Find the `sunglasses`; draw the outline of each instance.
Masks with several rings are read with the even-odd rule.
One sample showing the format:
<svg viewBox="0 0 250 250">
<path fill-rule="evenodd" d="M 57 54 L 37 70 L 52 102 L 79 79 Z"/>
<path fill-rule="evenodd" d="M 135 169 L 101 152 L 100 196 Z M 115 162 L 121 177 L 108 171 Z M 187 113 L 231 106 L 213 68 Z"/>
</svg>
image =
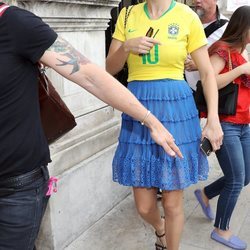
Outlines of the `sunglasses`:
<svg viewBox="0 0 250 250">
<path fill-rule="evenodd" d="M 153 36 L 154 30 L 152 27 L 150 27 L 145 36 L 148 37 L 150 37 L 155 38 L 155 37 L 159 31 L 159 30 L 158 28 Z M 143 56 L 143 54 L 139 54 L 139 56 Z"/>
<path fill-rule="evenodd" d="M 158 28 L 153 36 L 154 30 L 152 27 L 150 27 L 145 36 L 147 37 L 151 37 L 154 38 L 159 31 L 159 30 Z"/>
</svg>

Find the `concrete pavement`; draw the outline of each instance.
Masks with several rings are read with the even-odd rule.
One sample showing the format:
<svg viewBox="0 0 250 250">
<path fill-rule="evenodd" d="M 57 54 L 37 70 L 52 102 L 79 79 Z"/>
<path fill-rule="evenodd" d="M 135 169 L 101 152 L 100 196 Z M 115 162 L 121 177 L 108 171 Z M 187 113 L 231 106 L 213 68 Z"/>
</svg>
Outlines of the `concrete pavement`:
<svg viewBox="0 0 250 250">
<path fill-rule="evenodd" d="M 148 225 L 138 216 L 134 206 L 132 194 L 130 195 L 90 228 L 75 241 L 64 250 L 155 250 L 154 246 L 155 238 L 153 229 Z M 180 250 L 228 250 L 229 248 L 223 246 L 210 239 L 210 233 L 213 228 L 213 223 L 206 220 L 198 203 L 193 194 L 193 190 L 206 184 L 219 177 L 221 173 L 215 158 L 214 155 L 209 157 L 210 165 L 213 167 L 210 172 L 209 180 L 190 187 L 185 192 L 185 225 Z M 248 242 L 250 250 L 250 185 L 242 191 L 242 192 L 231 220 L 231 229 L 241 238 Z M 215 199 L 210 202 L 215 212 L 217 199 Z"/>
</svg>

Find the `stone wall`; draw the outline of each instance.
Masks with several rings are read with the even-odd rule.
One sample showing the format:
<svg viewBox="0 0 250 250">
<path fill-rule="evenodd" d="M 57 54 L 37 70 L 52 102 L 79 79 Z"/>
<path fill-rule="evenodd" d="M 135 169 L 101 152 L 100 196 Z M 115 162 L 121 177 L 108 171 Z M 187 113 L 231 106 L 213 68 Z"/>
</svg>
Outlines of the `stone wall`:
<svg viewBox="0 0 250 250">
<path fill-rule="evenodd" d="M 63 78 L 54 72 L 48 71 L 49 75 L 56 88 L 75 116 L 77 123 L 77 127 L 50 146 L 52 158 L 52 162 L 49 166 L 50 174 L 59 178 L 58 193 L 51 197 L 41 229 L 37 244 L 39 250 L 62 250 L 97 221 L 125 197 L 129 193 L 130 189 L 122 187 L 112 182 L 111 171 L 111 165 L 120 126 L 120 114 L 78 86 Z M 61 36 L 66 39 L 81 52 L 98 65 L 104 67 L 105 61 L 105 31 L 108 26 L 111 8 L 118 5 L 119 0 L 49 0 L 16 1 L 17 5 L 32 11 L 42 18 L 46 22 Z"/>
</svg>

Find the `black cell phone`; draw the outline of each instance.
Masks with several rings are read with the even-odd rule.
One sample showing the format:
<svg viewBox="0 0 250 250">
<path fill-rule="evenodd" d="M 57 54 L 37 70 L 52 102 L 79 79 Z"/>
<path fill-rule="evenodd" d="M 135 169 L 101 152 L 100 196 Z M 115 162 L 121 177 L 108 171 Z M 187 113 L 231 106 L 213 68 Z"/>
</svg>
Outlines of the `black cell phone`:
<svg viewBox="0 0 250 250">
<path fill-rule="evenodd" d="M 200 145 L 201 150 L 208 156 L 210 155 L 213 150 L 212 146 L 208 138 L 204 137 L 204 139 L 202 141 Z"/>
</svg>

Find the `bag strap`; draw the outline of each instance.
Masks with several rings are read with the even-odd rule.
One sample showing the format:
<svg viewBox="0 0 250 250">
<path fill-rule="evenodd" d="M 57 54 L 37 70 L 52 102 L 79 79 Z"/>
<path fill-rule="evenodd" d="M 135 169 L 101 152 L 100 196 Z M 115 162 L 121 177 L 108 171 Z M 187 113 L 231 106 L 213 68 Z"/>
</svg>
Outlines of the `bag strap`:
<svg viewBox="0 0 250 250">
<path fill-rule="evenodd" d="M 215 21 L 209 25 L 204 29 L 205 33 L 205 34 L 207 38 L 218 29 L 220 28 L 228 22 L 228 20 L 224 19 L 220 19 Z"/>
<path fill-rule="evenodd" d="M 0 7 L 0 17 L 4 14 L 5 10 L 10 6 L 6 4 L 2 4 Z"/>
<path fill-rule="evenodd" d="M 131 6 L 127 7 L 126 8 L 125 16 L 124 23 L 124 31 L 126 29 L 128 18 L 130 14 L 132 9 L 133 9 L 134 5 Z"/>
<path fill-rule="evenodd" d="M 207 26 L 204 30 L 207 38 L 218 29 L 222 27 L 224 24 L 228 22 L 228 20 L 226 19 L 222 19 L 221 20 L 220 15 L 221 17 L 218 5 L 216 5 L 216 21 L 215 21 Z"/>
<path fill-rule="evenodd" d="M 229 48 L 228 51 L 228 61 L 229 71 L 232 71 L 233 70 L 233 66 L 231 56 L 231 52 Z M 236 80 L 231 81 L 235 84 L 236 84 L 235 81 Z"/>
<path fill-rule="evenodd" d="M 229 67 L 229 71 L 232 71 L 233 67 L 232 65 L 231 54 L 230 49 L 228 49 L 228 61 Z"/>
</svg>

